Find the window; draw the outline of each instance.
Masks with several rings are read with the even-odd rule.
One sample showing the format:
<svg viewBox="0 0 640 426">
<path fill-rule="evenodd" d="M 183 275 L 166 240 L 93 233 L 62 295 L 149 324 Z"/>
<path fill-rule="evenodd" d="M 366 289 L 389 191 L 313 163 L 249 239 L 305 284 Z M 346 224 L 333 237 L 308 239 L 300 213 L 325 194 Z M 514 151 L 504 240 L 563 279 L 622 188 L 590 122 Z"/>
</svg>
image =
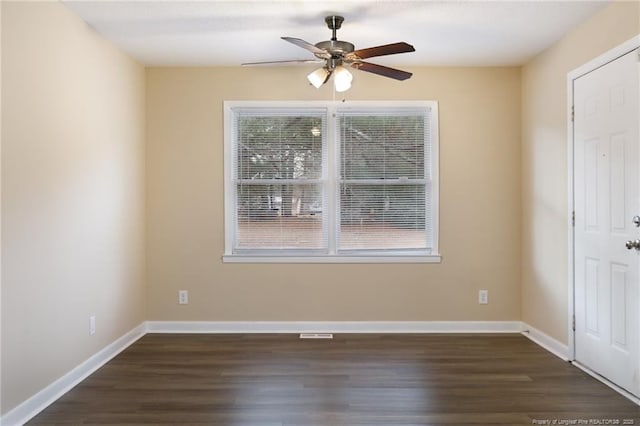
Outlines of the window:
<svg viewBox="0 0 640 426">
<path fill-rule="evenodd" d="M 304 102 L 225 102 L 225 261 L 254 262 L 439 262 L 437 246 L 437 203 L 438 199 L 437 162 L 438 135 L 437 102 L 352 102 L 346 103 Z"/>
</svg>

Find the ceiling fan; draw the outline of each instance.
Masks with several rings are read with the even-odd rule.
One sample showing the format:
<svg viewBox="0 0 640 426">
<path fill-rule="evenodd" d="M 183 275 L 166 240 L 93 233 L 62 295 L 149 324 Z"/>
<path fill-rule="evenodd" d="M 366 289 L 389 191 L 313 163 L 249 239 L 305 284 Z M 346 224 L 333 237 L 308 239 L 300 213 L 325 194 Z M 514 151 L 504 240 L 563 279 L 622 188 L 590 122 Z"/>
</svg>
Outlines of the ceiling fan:
<svg viewBox="0 0 640 426">
<path fill-rule="evenodd" d="M 314 54 L 316 59 L 291 60 L 243 63 L 242 66 L 300 64 L 309 63 L 320 63 L 324 62 L 324 66 L 310 73 L 307 78 L 314 87 L 319 88 L 333 75 L 336 92 L 340 92 L 350 89 L 352 76 L 345 66 L 398 80 L 405 80 L 411 77 L 412 73 L 364 61 L 364 59 L 381 56 L 403 53 L 414 52 L 414 47 L 407 43 L 401 42 L 355 50 L 355 45 L 349 42 L 338 40 L 336 34 L 345 19 L 341 16 L 332 15 L 324 18 L 328 28 L 332 30 L 332 36 L 330 40 L 318 42 L 314 45 L 302 39 L 290 37 L 281 37 L 282 39 L 307 50 Z"/>
</svg>

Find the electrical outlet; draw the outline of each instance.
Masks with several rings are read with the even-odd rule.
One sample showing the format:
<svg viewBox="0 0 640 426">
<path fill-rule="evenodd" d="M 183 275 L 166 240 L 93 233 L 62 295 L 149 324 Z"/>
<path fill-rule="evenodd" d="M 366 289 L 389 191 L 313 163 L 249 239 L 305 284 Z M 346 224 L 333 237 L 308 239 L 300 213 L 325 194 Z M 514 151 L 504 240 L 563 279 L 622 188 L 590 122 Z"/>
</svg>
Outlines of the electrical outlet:
<svg viewBox="0 0 640 426">
<path fill-rule="evenodd" d="M 189 303 L 188 298 L 188 291 L 186 290 L 180 290 L 178 293 L 178 303 L 181 304 L 187 304 Z"/>
<path fill-rule="evenodd" d="M 488 304 L 488 290 L 479 290 L 478 297 L 478 303 L 481 304 Z"/>
<path fill-rule="evenodd" d="M 90 335 L 94 335 L 96 331 L 96 317 L 94 316 L 90 316 L 89 321 L 89 329 Z"/>
</svg>

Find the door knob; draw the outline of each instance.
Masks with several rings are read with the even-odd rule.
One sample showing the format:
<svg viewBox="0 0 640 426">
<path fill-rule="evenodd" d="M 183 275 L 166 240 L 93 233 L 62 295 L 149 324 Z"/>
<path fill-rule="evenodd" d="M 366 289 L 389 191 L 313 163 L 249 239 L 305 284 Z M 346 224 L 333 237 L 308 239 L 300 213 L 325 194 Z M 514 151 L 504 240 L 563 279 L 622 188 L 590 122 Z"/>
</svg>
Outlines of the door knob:
<svg viewBox="0 0 640 426">
<path fill-rule="evenodd" d="M 640 227 L 640 216 L 637 216 L 637 215 L 632 218 L 632 222 L 636 227 Z"/>
<path fill-rule="evenodd" d="M 631 250 L 632 249 L 636 249 L 634 250 L 640 251 L 640 239 L 635 239 L 637 240 L 631 240 L 627 241 L 625 245 L 627 249 Z"/>
</svg>

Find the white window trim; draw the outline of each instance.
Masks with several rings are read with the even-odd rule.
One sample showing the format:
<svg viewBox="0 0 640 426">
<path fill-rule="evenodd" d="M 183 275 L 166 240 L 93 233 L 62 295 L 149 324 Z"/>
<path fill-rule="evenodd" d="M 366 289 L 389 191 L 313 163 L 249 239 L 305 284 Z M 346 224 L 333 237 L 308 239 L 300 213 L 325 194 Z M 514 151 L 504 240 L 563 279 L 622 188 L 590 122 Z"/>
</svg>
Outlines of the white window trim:
<svg viewBox="0 0 640 426">
<path fill-rule="evenodd" d="M 437 101 L 351 101 L 345 102 L 323 101 L 224 101 L 224 200 L 225 248 L 222 260 L 226 263 L 441 263 L 441 256 L 439 250 L 439 122 Z M 234 108 L 326 108 L 328 112 L 327 127 L 333 129 L 336 108 L 343 109 L 353 107 L 353 109 L 383 107 L 415 107 L 431 108 L 431 135 L 432 163 L 431 192 L 433 207 L 431 220 L 433 236 L 432 248 L 423 254 L 415 251 L 399 252 L 395 254 L 384 253 L 366 254 L 362 252 L 352 255 L 335 254 L 334 250 L 333 233 L 330 234 L 328 255 L 276 255 L 272 253 L 261 255 L 233 254 L 235 205 L 226 201 L 234 198 L 233 181 L 233 168 L 234 152 L 233 148 L 234 126 Z M 329 176 L 334 176 L 337 153 L 332 149 L 335 145 L 335 135 L 330 130 L 327 134 L 327 146 L 329 152 L 333 152 L 334 158 L 327 163 Z M 329 191 L 334 191 L 335 179 L 329 179 Z M 330 216 L 328 227 L 335 227 L 335 219 Z M 328 209 L 334 209 L 334 200 L 330 196 Z"/>
</svg>

